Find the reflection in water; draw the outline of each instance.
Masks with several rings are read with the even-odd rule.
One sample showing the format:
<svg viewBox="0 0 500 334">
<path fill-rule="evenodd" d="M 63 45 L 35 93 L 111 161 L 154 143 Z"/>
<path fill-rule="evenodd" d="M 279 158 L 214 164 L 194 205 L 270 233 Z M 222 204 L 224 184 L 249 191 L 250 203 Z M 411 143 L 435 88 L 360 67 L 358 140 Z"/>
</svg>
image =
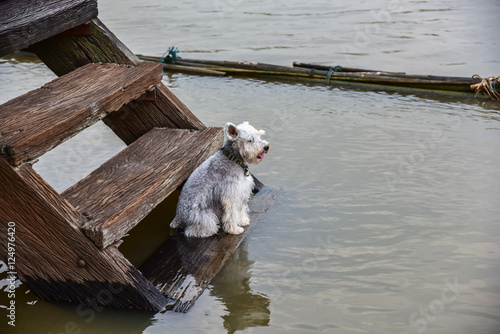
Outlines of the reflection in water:
<svg viewBox="0 0 500 334">
<path fill-rule="evenodd" d="M 233 333 L 237 331 L 252 327 L 268 326 L 270 319 L 270 302 L 267 296 L 261 293 L 256 293 L 251 290 L 250 285 L 251 269 L 254 262 L 248 259 L 247 243 L 245 239 L 237 249 L 233 255 L 228 261 L 225 266 L 212 281 L 211 296 L 212 294 L 225 304 L 228 313 L 222 316 L 227 333 Z"/>
</svg>

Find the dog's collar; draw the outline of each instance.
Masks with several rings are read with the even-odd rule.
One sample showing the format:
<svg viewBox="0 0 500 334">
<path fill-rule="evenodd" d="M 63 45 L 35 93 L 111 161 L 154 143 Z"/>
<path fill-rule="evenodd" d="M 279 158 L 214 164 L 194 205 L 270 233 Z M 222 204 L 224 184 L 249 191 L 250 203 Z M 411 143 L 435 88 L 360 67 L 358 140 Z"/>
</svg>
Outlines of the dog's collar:
<svg viewBox="0 0 500 334">
<path fill-rule="evenodd" d="M 250 174 L 248 166 L 244 164 L 241 160 L 237 159 L 236 158 L 235 156 L 228 151 L 223 148 L 221 149 L 222 153 L 232 161 L 234 162 L 243 168 L 244 172 L 244 175 L 248 177 Z"/>
</svg>

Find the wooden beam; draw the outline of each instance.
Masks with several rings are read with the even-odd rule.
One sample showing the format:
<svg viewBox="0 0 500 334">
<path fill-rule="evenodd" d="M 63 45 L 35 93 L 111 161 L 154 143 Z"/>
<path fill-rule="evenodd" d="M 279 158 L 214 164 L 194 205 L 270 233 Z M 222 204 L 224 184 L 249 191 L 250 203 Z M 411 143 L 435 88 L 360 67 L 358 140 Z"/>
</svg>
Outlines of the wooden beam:
<svg viewBox="0 0 500 334">
<path fill-rule="evenodd" d="M 0 127 L 0 153 L 4 156 L 14 165 L 18 165 L 28 160 L 36 158 L 77 133 L 134 99 L 139 97 L 152 86 L 160 82 L 162 75 L 161 65 L 148 62 L 142 62 L 137 67 L 112 64 L 89 64 L 51 82 L 38 89 L 11 100 L 0 106 L 0 116 L 2 120 Z"/>
<path fill-rule="evenodd" d="M 8 242 L 15 248 L 15 270 L 22 282 L 40 298 L 44 300 L 82 303 L 100 305 L 110 305 L 126 308 L 137 308 L 155 311 L 161 310 L 168 302 L 123 256 L 115 247 L 110 247 L 105 250 L 99 250 L 84 234 L 79 228 L 83 223 L 81 216 L 27 164 L 17 168 L 12 168 L 4 158 L 0 156 L 0 249 L 6 250 Z M 14 239 L 7 240 L 9 226 L 14 226 L 15 230 Z M 0 256 L 7 264 L 6 251 L 1 251 Z"/>
<path fill-rule="evenodd" d="M 123 64 L 137 65 L 140 61 L 98 18 L 91 20 L 93 36 L 55 36 L 30 47 L 48 67 L 60 76 L 88 63 L 95 62 L 105 62 Z M 156 101 L 135 101 L 124 107 L 117 113 L 108 115 L 103 121 L 128 145 L 154 127 L 167 127 L 202 130 L 206 126 L 161 82 L 156 88 Z"/>
<path fill-rule="evenodd" d="M 6 0 L 0 2 L 0 56 L 2 56 L 17 51 L 69 29 L 83 24 L 98 14 L 97 5 L 97 0 L 48 0 L 44 1 L 32 0 Z"/>
<path fill-rule="evenodd" d="M 155 87 L 152 87 L 149 89 L 142 95 L 138 98 L 135 100 L 140 101 L 156 101 L 156 91 Z"/>
<path fill-rule="evenodd" d="M 251 224 L 245 228 L 245 232 L 239 235 L 225 234 L 221 232 L 215 236 L 207 238 L 186 238 L 181 231 L 177 231 L 161 246 L 156 250 L 154 254 L 141 265 L 139 269 L 147 279 L 153 283 L 166 297 L 170 299 L 169 306 L 172 310 L 179 312 L 187 312 L 210 283 L 211 279 L 219 272 L 241 242 L 270 207 L 280 192 L 269 188 L 262 188 L 249 203 Z"/>
<path fill-rule="evenodd" d="M 66 74 L 88 63 L 97 63 L 101 62 L 131 65 L 138 65 L 141 61 L 110 31 L 97 17 L 91 20 L 92 33 L 90 36 L 74 35 L 57 35 L 30 46 L 30 49 L 34 51 L 37 55 L 56 75 L 61 76 Z"/>
<path fill-rule="evenodd" d="M 91 36 L 92 34 L 92 26 L 90 21 L 76 27 L 69 29 L 61 33 L 61 35 L 67 35 L 86 36 Z"/>
<path fill-rule="evenodd" d="M 186 129 L 201 130 L 205 129 L 204 125 L 164 84 L 158 84 L 155 90 L 156 98 L 155 102 L 136 100 L 124 106 L 118 111 L 110 114 L 103 119 L 103 122 L 111 128 L 117 135 L 121 139 L 128 145 L 132 143 L 150 130 L 155 127 L 162 127 Z"/>
<path fill-rule="evenodd" d="M 184 182 L 197 166 L 222 146 L 223 138 L 222 128 L 208 128 L 202 131 L 181 130 L 163 128 L 150 131 L 75 185 L 63 192 L 62 196 L 80 212 L 85 212 L 90 219 L 83 227 L 86 234 L 101 248 L 105 248 L 122 238 L 128 231 L 134 227 L 158 204 L 162 201 L 183 182 Z"/>
</svg>

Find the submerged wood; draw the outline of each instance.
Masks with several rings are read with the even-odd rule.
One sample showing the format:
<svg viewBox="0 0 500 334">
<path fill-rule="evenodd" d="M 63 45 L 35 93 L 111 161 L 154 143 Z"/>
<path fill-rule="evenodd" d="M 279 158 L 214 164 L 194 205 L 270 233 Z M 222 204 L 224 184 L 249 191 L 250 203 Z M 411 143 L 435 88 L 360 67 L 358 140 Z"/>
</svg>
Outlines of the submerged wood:
<svg viewBox="0 0 500 334">
<path fill-rule="evenodd" d="M 149 281 L 153 283 L 166 297 L 170 299 L 169 308 L 177 312 L 187 312 L 210 283 L 212 279 L 221 269 L 241 242 L 270 207 L 278 195 L 279 191 L 264 187 L 250 201 L 250 224 L 242 234 L 236 235 L 221 233 L 215 236 L 207 238 L 186 238 L 181 231 L 176 231 L 163 245 L 158 248 L 154 254 L 141 265 L 139 269 Z"/>
</svg>

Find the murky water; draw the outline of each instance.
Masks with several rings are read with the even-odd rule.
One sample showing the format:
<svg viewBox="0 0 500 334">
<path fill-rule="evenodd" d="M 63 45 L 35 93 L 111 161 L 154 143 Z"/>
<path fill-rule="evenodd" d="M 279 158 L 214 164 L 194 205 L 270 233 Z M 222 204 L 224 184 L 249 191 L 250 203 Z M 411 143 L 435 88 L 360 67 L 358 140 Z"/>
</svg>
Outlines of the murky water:
<svg viewBox="0 0 500 334">
<path fill-rule="evenodd" d="M 232 259 L 188 314 L 156 314 L 114 309 L 96 310 L 93 316 L 79 314 L 75 305 L 42 303 L 22 285 L 16 290 L 16 333 L 215 333 L 240 331 L 246 333 L 500 333 L 500 104 L 482 99 L 449 97 L 290 84 L 268 81 L 204 77 L 169 74 L 163 80 L 205 124 L 217 126 L 245 120 L 265 129 L 272 148 L 263 163 L 251 170 L 266 184 L 284 190 L 280 200 L 256 227 Z M 204 59 L 251 60 L 287 65 L 299 61 L 428 74 L 468 76 L 476 73 L 483 76 L 500 75 L 498 35 L 500 7 L 496 0 L 426 1 L 218 1 L 148 2 L 100 0 L 100 19 L 137 54 L 161 55 L 171 44 L 180 47 L 181 56 Z M 59 191 L 75 182 L 87 172 L 123 146 L 103 127 L 94 127 L 35 166 Z M 44 65 L 22 57 L 0 59 L 0 103 L 43 84 L 55 77 Z M 167 235 L 176 193 L 144 222 L 120 248 L 135 263 L 141 263 L 161 240 L 152 239 L 145 246 L 140 237 L 151 236 L 150 229 Z M 2 332 L 13 332 L 6 324 L 5 309 L 9 302 L 6 292 L 0 294 Z M 50 174 L 54 164 L 61 170 Z"/>
</svg>

